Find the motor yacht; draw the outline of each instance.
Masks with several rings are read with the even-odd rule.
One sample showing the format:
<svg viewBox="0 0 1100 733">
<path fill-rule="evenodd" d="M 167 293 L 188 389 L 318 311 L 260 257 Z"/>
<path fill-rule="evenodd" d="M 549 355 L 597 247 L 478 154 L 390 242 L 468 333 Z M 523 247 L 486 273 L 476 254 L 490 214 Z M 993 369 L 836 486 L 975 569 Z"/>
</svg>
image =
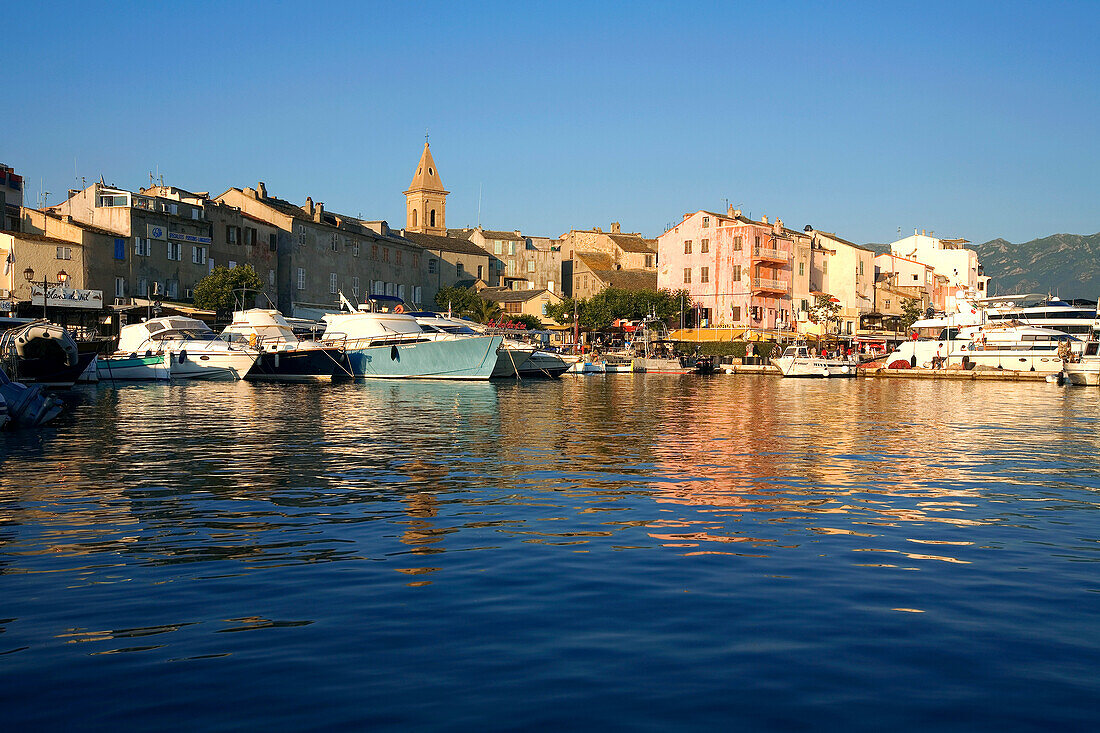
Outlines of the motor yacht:
<svg viewBox="0 0 1100 733">
<path fill-rule="evenodd" d="M 245 344 L 235 344 L 221 338 L 206 324 L 196 319 L 174 316 L 151 319 L 122 327 L 116 355 L 151 356 L 162 354 L 167 358 L 171 379 L 235 380 L 244 378 L 257 362 L 260 351 Z"/>
<path fill-rule="evenodd" d="M 1063 350 L 1070 354 L 1080 354 L 1084 344 L 1076 337 L 1058 330 L 1017 324 L 952 326 L 943 319 L 928 319 L 914 323 L 913 329 L 918 338 L 900 344 L 883 362 L 889 368 L 978 368 L 1055 373 L 1062 371 L 1064 359 L 1059 354 L 1059 345 L 1067 343 Z"/>
<path fill-rule="evenodd" d="M 774 363 L 784 377 L 850 378 L 857 375 L 857 364 L 841 358 L 827 358 L 819 355 L 815 355 L 813 350 L 804 343 L 797 343 L 787 347 Z"/>
<path fill-rule="evenodd" d="M 232 322 L 222 331 L 222 338 L 228 342 L 260 351 L 260 356 L 245 378 L 251 380 L 286 381 L 323 381 L 342 376 L 352 376 L 352 370 L 345 350 L 341 345 L 299 338 L 291 325 L 278 310 L 267 308 L 253 308 L 234 312 Z"/>
<path fill-rule="evenodd" d="M 341 295 L 345 311 L 323 315 L 325 329 L 322 342 L 345 347 L 353 376 L 367 378 L 421 378 L 463 380 L 488 380 L 497 366 L 503 337 L 498 335 L 471 335 L 461 338 L 437 338 L 438 334 L 426 331 L 400 304 L 394 306 L 368 297 L 362 305 L 354 306 Z"/>
</svg>

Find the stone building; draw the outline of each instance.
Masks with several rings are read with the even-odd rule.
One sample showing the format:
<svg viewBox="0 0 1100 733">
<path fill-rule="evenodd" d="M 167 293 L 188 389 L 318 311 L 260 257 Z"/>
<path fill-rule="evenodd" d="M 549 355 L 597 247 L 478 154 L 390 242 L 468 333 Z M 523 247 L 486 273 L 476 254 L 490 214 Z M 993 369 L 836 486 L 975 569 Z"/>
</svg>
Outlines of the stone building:
<svg viewBox="0 0 1100 733">
<path fill-rule="evenodd" d="M 589 230 L 571 230 L 560 237 L 563 293 L 572 297 L 589 297 L 606 285 L 606 278 L 598 278 L 604 285 L 599 285 L 592 277 L 597 273 L 627 272 L 618 279 L 633 284 L 632 289 L 651 289 L 647 284 L 650 278 L 641 276 L 644 272 L 653 275 L 654 290 L 656 286 L 658 250 L 656 241 L 644 238 L 638 233 L 622 233 L 619 222 L 612 222 L 610 232 L 604 232 L 599 227 Z M 578 258 L 583 254 L 591 255 L 585 259 Z"/>
<path fill-rule="evenodd" d="M 487 301 L 499 304 L 504 312 L 505 316 L 528 315 L 534 316 L 545 324 L 551 320 L 547 315 L 547 307 L 553 304 L 560 303 L 562 299 L 560 295 L 543 288 L 533 289 L 512 289 L 501 287 L 499 288 L 487 288 L 480 291 L 480 297 Z"/>
<path fill-rule="evenodd" d="M 15 173 L 14 169 L 4 164 L 0 164 L 0 229 L 12 231 L 17 231 L 19 227 L 20 215 L 19 211 L 23 203 L 23 178 Z"/>
<path fill-rule="evenodd" d="M 260 182 L 256 188 L 230 189 L 214 199 L 274 228 L 277 254 L 277 285 L 279 310 L 288 314 L 316 315 L 317 310 L 339 304 L 338 292 L 357 300 L 369 293 L 398 296 L 417 306 L 424 302 L 425 252 L 420 246 L 391 232 L 385 222 L 371 223 L 347 215 L 326 211 L 322 202 L 314 202 L 310 196 L 302 206 L 268 195 L 265 184 Z"/>
<path fill-rule="evenodd" d="M 436 294 L 441 288 L 458 285 L 472 285 L 479 281 L 487 285 L 486 278 L 491 268 L 491 258 L 489 254 L 465 238 L 418 233 L 406 229 L 400 232 L 401 236 L 424 249 L 425 253 L 426 267 L 423 276 L 424 307 L 431 308 Z"/>
<path fill-rule="evenodd" d="M 211 223 L 206 217 L 204 205 L 108 186 L 100 182 L 81 190 L 70 190 L 67 200 L 47 209 L 48 213 L 67 222 L 74 222 L 110 232 L 125 240 L 121 248 L 114 242 L 108 250 L 94 252 L 90 257 L 115 259 L 113 266 L 118 273 L 109 292 L 116 299 L 135 297 L 152 297 L 176 300 L 188 298 L 196 283 L 210 271 L 206 261 L 199 263 L 193 253 L 211 244 Z"/>
<path fill-rule="evenodd" d="M 102 291 L 105 304 L 115 303 L 117 283 L 125 292 L 130 263 L 127 250 L 127 239 L 114 232 L 78 222 L 68 217 L 61 217 L 34 209 L 23 207 L 20 211 L 20 229 L 25 233 L 34 233 L 65 242 L 73 246 L 73 253 L 81 251 L 83 259 L 82 273 L 78 276 L 75 270 L 65 269 L 72 274 L 73 282 L 83 282 L 79 287 Z"/>
</svg>

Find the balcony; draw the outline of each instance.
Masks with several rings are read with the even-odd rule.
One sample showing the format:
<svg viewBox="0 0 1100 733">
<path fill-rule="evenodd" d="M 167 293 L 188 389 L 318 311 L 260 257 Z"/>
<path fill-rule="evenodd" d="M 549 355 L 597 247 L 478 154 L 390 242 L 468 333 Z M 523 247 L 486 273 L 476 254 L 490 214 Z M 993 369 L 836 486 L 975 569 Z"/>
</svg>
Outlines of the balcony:
<svg viewBox="0 0 1100 733">
<path fill-rule="evenodd" d="M 788 292 L 788 284 L 784 281 L 764 278 L 752 277 L 751 282 L 753 292 L 771 292 L 784 293 Z"/>
<path fill-rule="evenodd" d="M 760 260 L 785 263 L 789 262 L 790 257 L 787 251 L 773 247 L 757 246 L 753 246 L 752 251 L 752 256 L 754 260 Z"/>
</svg>

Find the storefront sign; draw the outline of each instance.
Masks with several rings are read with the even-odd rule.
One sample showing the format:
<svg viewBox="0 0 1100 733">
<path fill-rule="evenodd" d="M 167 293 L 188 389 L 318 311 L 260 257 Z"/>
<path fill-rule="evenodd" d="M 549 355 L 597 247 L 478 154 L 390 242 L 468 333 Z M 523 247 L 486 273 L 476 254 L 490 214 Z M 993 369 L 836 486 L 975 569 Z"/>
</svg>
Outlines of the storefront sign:
<svg viewBox="0 0 1100 733">
<path fill-rule="evenodd" d="M 176 240 L 186 242 L 200 244 L 211 244 L 213 240 L 209 237 L 187 234 L 176 232 L 168 232 L 167 237 L 172 240 Z"/>
<path fill-rule="evenodd" d="M 103 305 L 102 290 L 88 290 L 67 288 L 60 285 L 49 285 L 46 306 L 51 307 L 62 307 L 96 309 L 101 309 Z M 43 306 L 43 287 L 39 284 L 31 284 L 31 305 Z"/>
<path fill-rule="evenodd" d="M 147 235 L 149 239 L 165 241 L 168 239 L 167 227 L 159 224 L 147 224 Z"/>
</svg>

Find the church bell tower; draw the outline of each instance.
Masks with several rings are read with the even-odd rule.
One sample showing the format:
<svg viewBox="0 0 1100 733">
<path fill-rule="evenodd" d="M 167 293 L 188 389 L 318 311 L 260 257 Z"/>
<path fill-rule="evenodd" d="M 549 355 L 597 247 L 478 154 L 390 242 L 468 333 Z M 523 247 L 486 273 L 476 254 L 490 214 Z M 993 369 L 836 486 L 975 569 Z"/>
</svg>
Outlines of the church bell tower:
<svg viewBox="0 0 1100 733">
<path fill-rule="evenodd" d="M 446 198 L 449 192 L 445 190 L 430 151 L 429 145 L 426 139 L 420 160 L 409 188 L 405 193 L 407 214 L 406 229 L 412 232 L 446 236 L 445 212 Z"/>
</svg>

